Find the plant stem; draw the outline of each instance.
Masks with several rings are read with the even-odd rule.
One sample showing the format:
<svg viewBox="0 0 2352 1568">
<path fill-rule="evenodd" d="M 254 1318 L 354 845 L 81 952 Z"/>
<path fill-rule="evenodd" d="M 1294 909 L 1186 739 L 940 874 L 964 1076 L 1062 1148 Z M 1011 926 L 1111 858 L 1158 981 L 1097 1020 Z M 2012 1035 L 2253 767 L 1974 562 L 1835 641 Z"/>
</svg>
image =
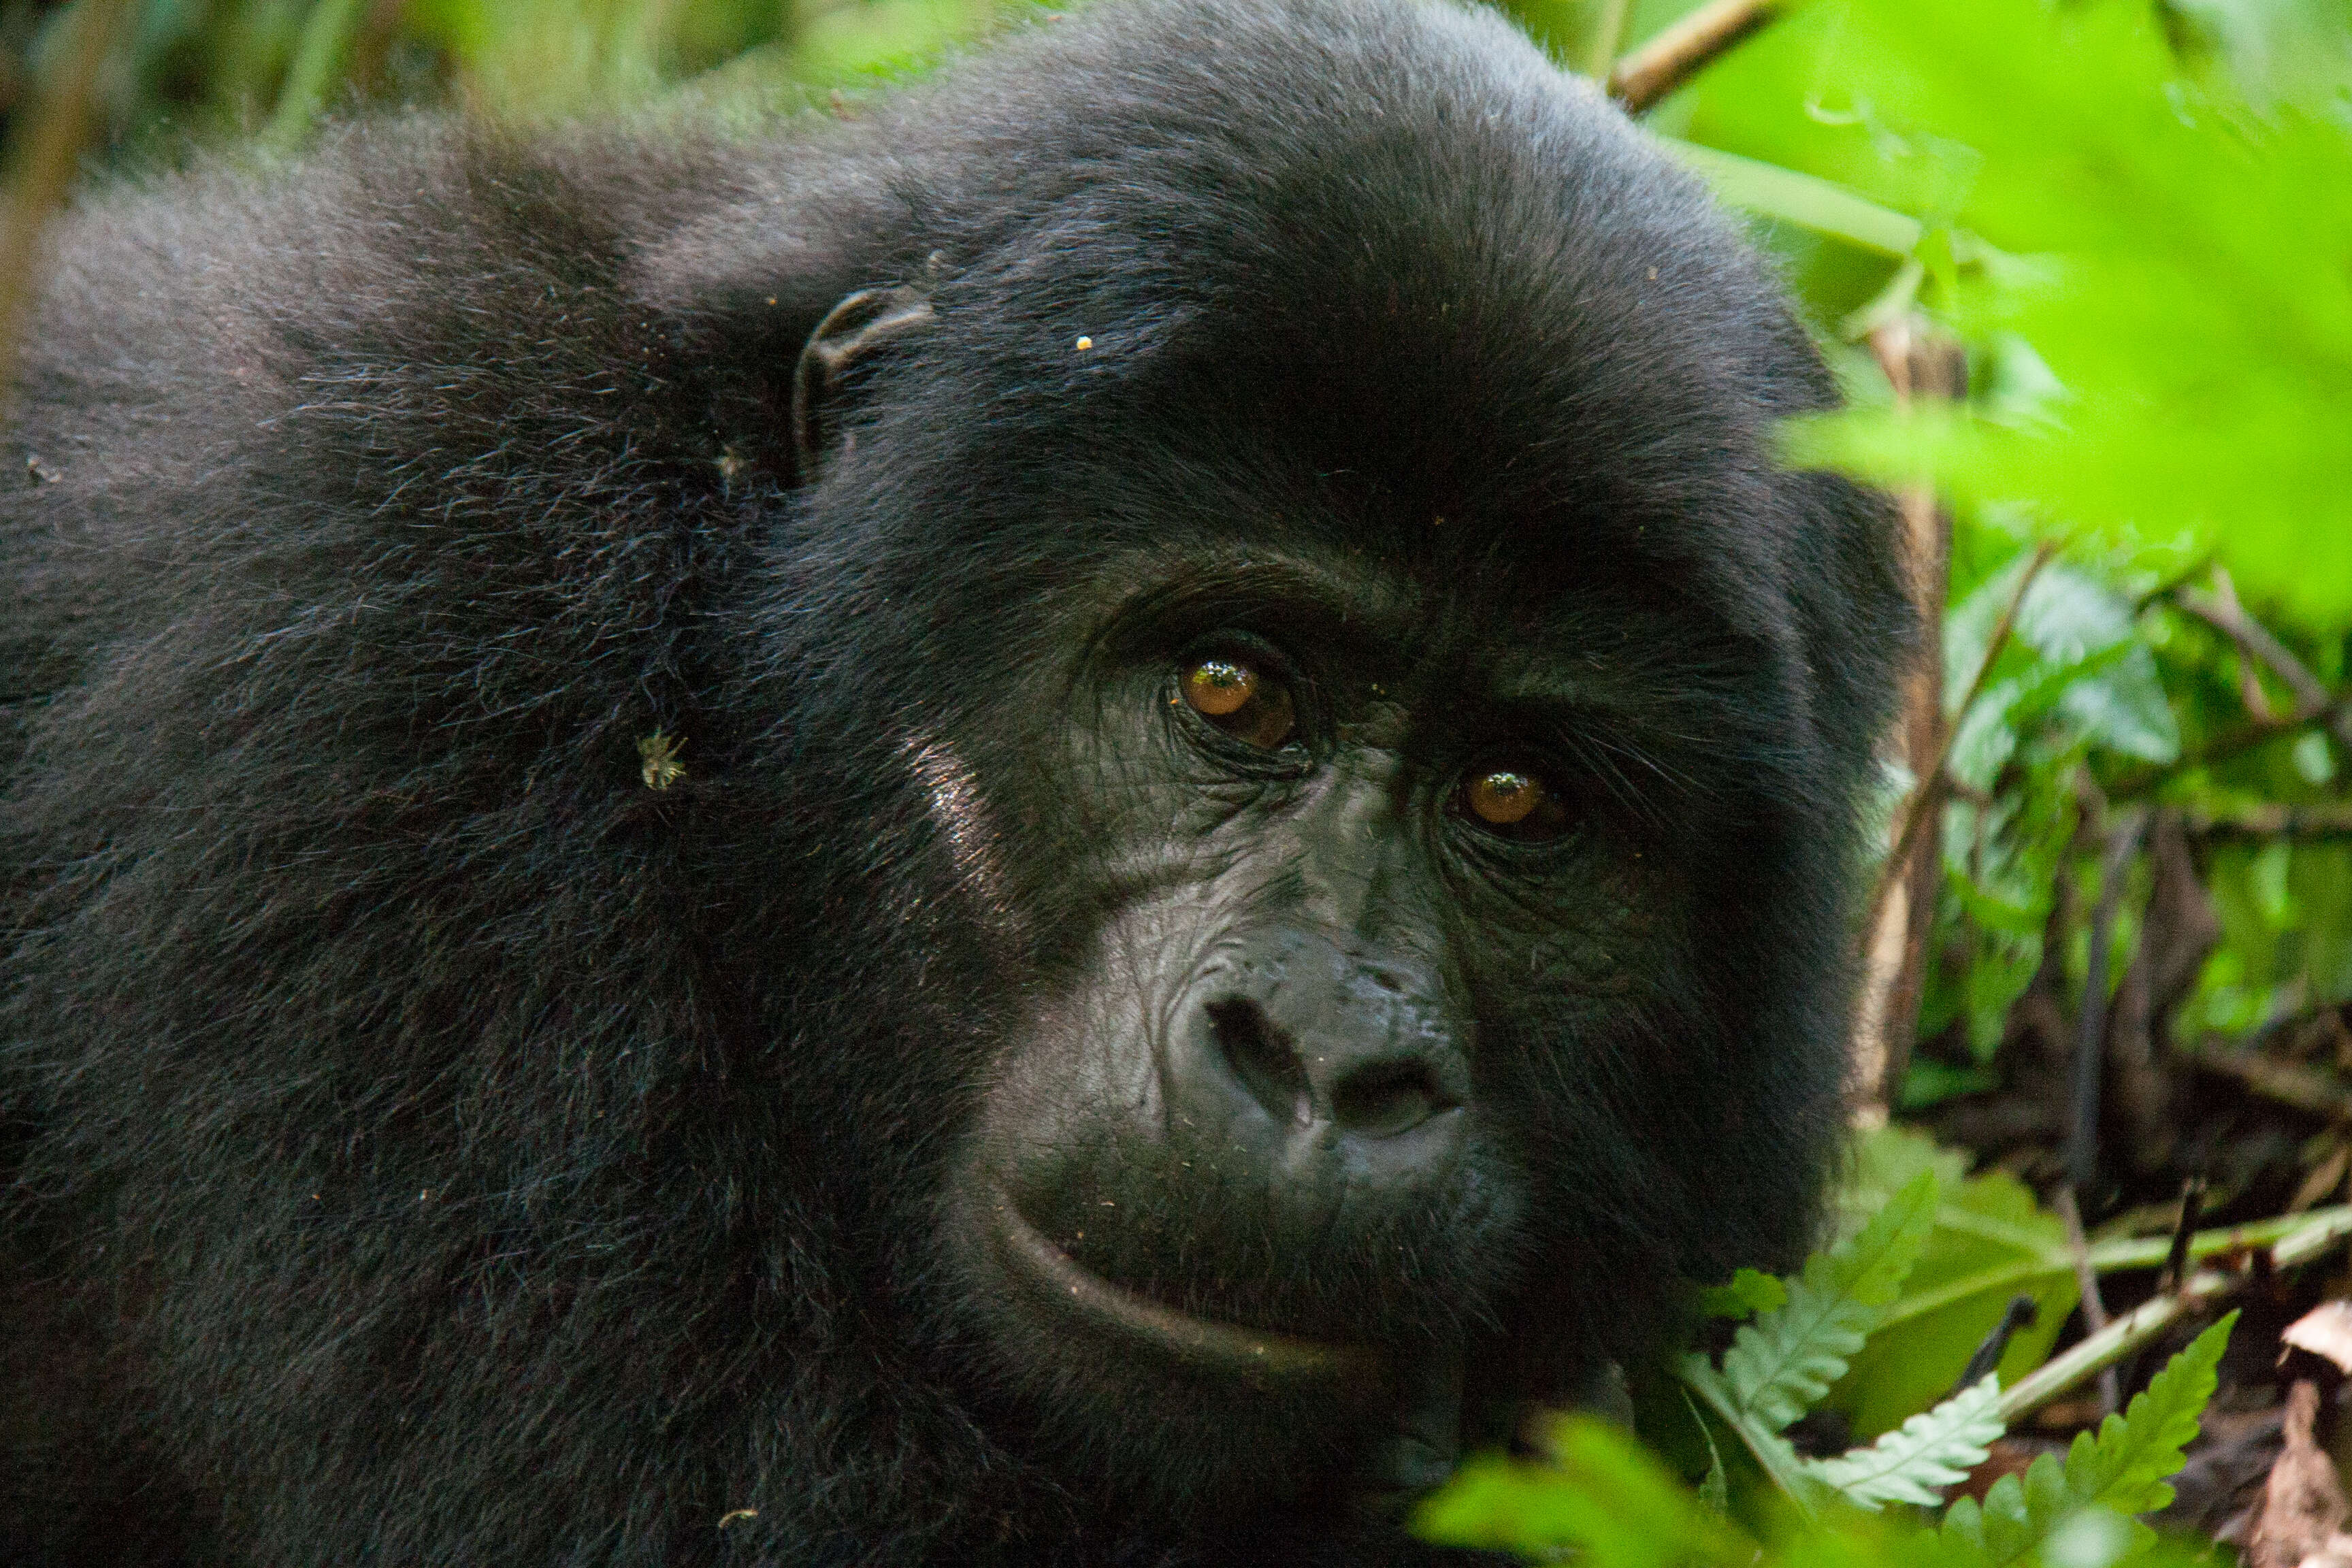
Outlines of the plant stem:
<svg viewBox="0 0 2352 1568">
<path fill-rule="evenodd" d="M 1712 0 L 1669 27 L 1617 64 L 1606 78 L 1607 90 L 1631 115 L 1643 112 L 1692 76 L 1771 19 L 1780 8 L 1780 0 Z"/>
<path fill-rule="evenodd" d="M 18 341 L 41 284 L 41 240 L 49 218 L 73 183 L 93 117 L 100 73 L 129 9 L 128 0 L 80 0 L 64 25 L 69 33 L 48 74 L 12 124 L 6 207 L 0 215 L 0 389 L 13 384 Z"/>
<path fill-rule="evenodd" d="M 2256 1277 L 2254 1269 L 2199 1271 L 2173 1292 L 2155 1298 L 2070 1348 L 2001 1393 L 1997 1410 L 2005 1424 L 2011 1425 L 2150 1342 L 2188 1312 L 2244 1289 Z M 2295 1216 L 2299 1222 L 2281 1234 L 2271 1248 L 2273 1265 L 2282 1268 L 2310 1262 L 2352 1237 L 2352 1205 Z M 2161 1263 L 2169 1241 L 2154 1242 L 2150 1264 Z M 2259 1227 L 2245 1227 L 2242 1237 Z"/>
<path fill-rule="evenodd" d="M 1938 787 L 1969 709 L 1981 694 L 1999 656 L 2007 644 L 2024 597 L 2059 547 L 2047 540 L 2039 545 L 1987 642 L 1985 653 L 1947 730 L 1930 772 L 1916 778 L 1900 828 L 1873 892 L 1862 930 L 1866 932 L 1876 931 L 1887 898 L 1909 860 L 1918 837 L 1943 791 Z"/>
<path fill-rule="evenodd" d="M 1916 1295 L 1906 1295 L 1891 1309 L 1881 1327 L 1921 1317 L 1968 1298 L 2034 1288 L 2035 1283 L 2072 1273 L 2071 1257 L 2063 1247 L 2053 1253 L 2037 1253 L 1956 1279 Z M 2282 1216 L 2244 1226 L 2221 1227 L 2196 1232 L 2189 1239 L 2188 1257 L 2196 1261 L 2233 1251 L 2269 1246 L 2305 1226 L 2341 1217 L 2352 1220 L 2352 1205 Z M 2132 1237 L 2092 1243 L 2086 1252 L 2091 1268 L 2100 1275 L 2164 1266 L 2173 1244 L 2168 1239 Z M 1939 1215 L 1938 1225 L 1947 1228 L 1968 1228 L 1949 1224 Z M 2021 1245 L 1998 1237 L 2003 1245 Z"/>
<path fill-rule="evenodd" d="M 1595 26 L 1589 57 L 1588 74 L 1605 83 L 1623 41 L 1623 35 L 1631 8 L 1631 0 L 1603 0 Z"/>
<path fill-rule="evenodd" d="M 299 146 L 311 130 L 362 16 L 362 0 L 320 0 L 305 23 L 264 139 L 282 150 Z"/>
</svg>

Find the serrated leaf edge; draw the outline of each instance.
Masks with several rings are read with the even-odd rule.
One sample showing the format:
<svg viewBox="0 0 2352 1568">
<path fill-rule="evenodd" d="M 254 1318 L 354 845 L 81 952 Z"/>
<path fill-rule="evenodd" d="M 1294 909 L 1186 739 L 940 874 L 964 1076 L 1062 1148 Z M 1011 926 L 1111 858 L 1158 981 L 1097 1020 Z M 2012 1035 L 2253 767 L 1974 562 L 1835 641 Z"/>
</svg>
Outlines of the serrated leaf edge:
<svg viewBox="0 0 2352 1568">
<path fill-rule="evenodd" d="M 1958 1482 L 1988 1457 L 1990 1445 L 2002 1435 L 2005 1424 L 1994 1414 L 2000 1388 L 1997 1375 L 1991 1375 L 1885 1433 L 1874 1443 L 1830 1458 L 1807 1461 L 1808 1471 L 1854 1505 L 1874 1511 L 1889 1501 L 1931 1507 L 1941 1502 L 1942 1489 Z"/>
</svg>

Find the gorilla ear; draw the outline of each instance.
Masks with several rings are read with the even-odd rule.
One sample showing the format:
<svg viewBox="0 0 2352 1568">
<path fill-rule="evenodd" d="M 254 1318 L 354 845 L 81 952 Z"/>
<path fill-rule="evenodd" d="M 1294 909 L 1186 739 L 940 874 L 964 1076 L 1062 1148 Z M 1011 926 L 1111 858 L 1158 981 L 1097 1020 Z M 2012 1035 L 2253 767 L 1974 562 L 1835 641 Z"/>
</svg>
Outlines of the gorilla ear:
<svg viewBox="0 0 2352 1568">
<path fill-rule="evenodd" d="M 819 478 L 840 437 L 840 415 L 846 384 L 863 362 L 925 328 L 934 318 L 928 297 L 909 288 L 889 287 L 860 289 L 845 297 L 818 323 L 801 352 L 793 383 L 792 420 L 798 483 L 807 484 Z"/>
</svg>

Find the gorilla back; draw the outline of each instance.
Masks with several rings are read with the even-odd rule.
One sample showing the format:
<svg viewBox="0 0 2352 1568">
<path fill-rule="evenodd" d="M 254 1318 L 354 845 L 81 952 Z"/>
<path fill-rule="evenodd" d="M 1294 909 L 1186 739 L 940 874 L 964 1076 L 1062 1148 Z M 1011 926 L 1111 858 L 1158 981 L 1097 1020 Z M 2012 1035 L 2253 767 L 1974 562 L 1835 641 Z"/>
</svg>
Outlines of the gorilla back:
<svg viewBox="0 0 2352 1568">
<path fill-rule="evenodd" d="M 349 129 L 292 172 L 210 171 L 88 198 L 65 229 L 7 427 L 0 809 L 0 1156 L 8 1185 L 0 1327 L 0 1549 L 11 1562 L 1035 1563 L 1429 1562 L 1382 1509 L 1644 1344 L 1677 1280 L 1785 1258 L 1804 1241 L 1837 1108 L 1856 798 L 1905 626 L 1885 510 L 1837 480 L 1772 466 L 1772 422 L 1833 395 L 1774 285 L 1689 181 L 1496 18 L 1415 0 L 1105 0 L 836 121 L 502 137 L 424 119 Z"/>
</svg>

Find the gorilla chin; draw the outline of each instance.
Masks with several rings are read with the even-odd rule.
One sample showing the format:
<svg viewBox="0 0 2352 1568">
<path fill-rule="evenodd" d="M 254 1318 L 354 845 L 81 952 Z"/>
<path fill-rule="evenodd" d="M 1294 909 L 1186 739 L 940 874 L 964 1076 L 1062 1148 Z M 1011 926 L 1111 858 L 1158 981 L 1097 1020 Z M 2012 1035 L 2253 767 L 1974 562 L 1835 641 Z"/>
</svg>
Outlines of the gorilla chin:
<svg viewBox="0 0 2352 1568">
<path fill-rule="evenodd" d="M 1092 1273 L 1048 1239 L 1023 1215 L 1011 1195 L 999 1187 L 981 1221 L 981 1243 L 1001 1289 L 1052 1338 L 1093 1343 L 1102 1352 L 1132 1363 L 1156 1387 L 1173 1373 L 1243 1386 L 1255 1397 L 1312 1396 L 1370 1384 L 1385 1373 L 1384 1359 L 1370 1347 L 1305 1339 L 1190 1314 Z"/>
<path fill-rule="evenodd" d="M 975 1294 L 996 1302 L 990 1327 L 1001 1348 L 1002 1363 L 1027 1397 L 1054 1413 L 1045 1431 L 1046 1445 L 1108 1480 L 1139 1508 L 1173 1521 L 1195 1518 L 1202 1506 L 1256 1506 L 1318 1492 L 1408 1495 L 1442 1480 L 1457 1447 L 1451 1409 L 1441 1413 L 1440 1444 L 1404 1458 L 1366 1442 L 1405 1403 L 1399 1363 L 1373 1346 L 1304 1338 L 1196 1315 L 1089 1271 L 1028 1222 L 1002 1190 L 976 1221 L 983 1259 L 973 1270 Z"/>
</svg>

